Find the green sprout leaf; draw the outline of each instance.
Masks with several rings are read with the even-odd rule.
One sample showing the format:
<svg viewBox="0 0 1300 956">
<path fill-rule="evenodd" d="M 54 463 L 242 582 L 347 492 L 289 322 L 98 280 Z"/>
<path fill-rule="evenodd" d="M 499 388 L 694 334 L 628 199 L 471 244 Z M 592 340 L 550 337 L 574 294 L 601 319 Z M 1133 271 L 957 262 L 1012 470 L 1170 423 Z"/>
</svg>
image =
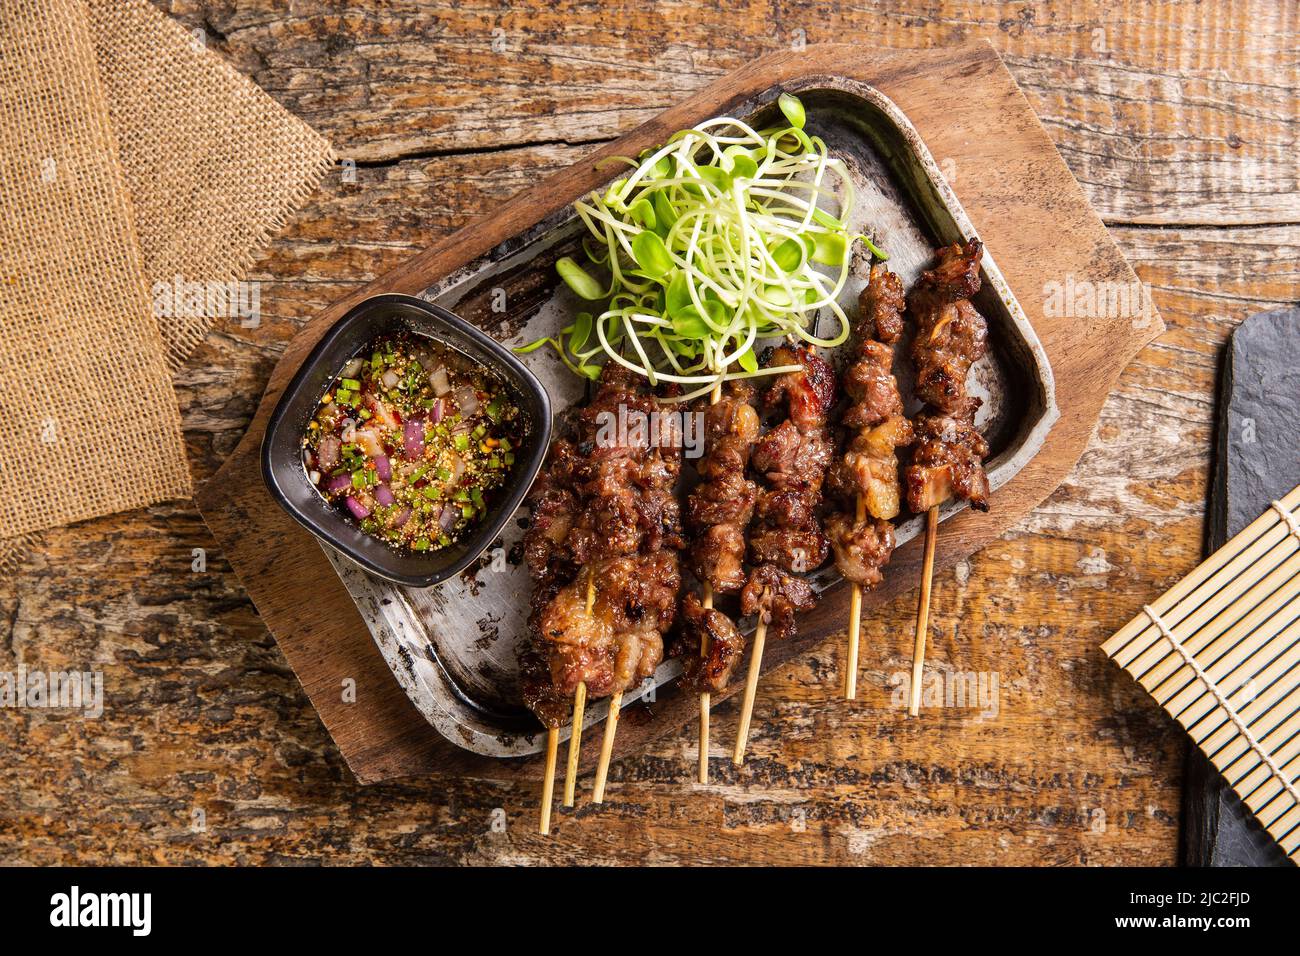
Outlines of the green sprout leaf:
<svg viewBox="0 0 1300 956">
<path fill-rule="evenodd" d="M 585 299 L 594 301 L 605 298 L 607 293 L 602 285 L 571 257 L 563 257 L 556 262 L 556 269 L 559 275 L 576 294 Z"/>
<path fill-rule="evenodd" d="M 673 261 L 664 242 L 656 232 L 645 230 L 638 234 L 631 243 L 633 254 L 642 271 L 650 278 L 658 278 L 669 272 L 673 267 Z"/>
<path fill-rule="evenodd" d="M 781 111 L 792 127 L 796 129 L 803 129 L 806 118 L 805 110 L 800 100 L 794 95 L 787 93 L 782 93 L 778 99 L 778 105 Z"/>
</svg>

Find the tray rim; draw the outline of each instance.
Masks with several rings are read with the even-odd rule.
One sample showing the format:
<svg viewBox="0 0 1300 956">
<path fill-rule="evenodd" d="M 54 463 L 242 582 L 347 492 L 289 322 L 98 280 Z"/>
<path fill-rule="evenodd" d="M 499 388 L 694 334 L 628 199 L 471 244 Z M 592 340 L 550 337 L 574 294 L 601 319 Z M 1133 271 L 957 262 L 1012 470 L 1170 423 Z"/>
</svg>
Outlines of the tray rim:
<svg viewBox="0 0 1300 956">
<path fill-rule="evenodd" d="M 420 641 L 432 647 L 435 661 L 425 661 L 407 651 L 375 597 L 389 582 L 368 580 L 367 572 L 336 550 L 320 542 L 367 626 L 374 643 L 414 707 L 435 730 L 453 745 L 483 757 L 508 760 L 534 756 L 543 750 L 545 734 L 540 726 L 532 732 L 490 732 L 458 719 L 439 699 L 464 697 L 437 657 L 436 643 L 424 634 Z M 755 107 L 745 113 L 745 119 L 773 105 L 776 92 L 833 91 L 860 98 L 881 112 L 900 135 L 963 241 L 979 237 L 972 222 L 915 126 L 900 107 L 874 85 L 840 73 L 818 72 L 774 84 L 741 99 L 741 104 Z M 1041 449 L 1060 414 L 1055 398 L 1055 379 L 1044 347 L 986 244 L 980 272 L 1006 311 L 1033 364 L 1034 382 L 1042 408 L 1033 423 L 1014 437 L 1012 447 L 990 462 L 988 473 L 991 492 L 1013 479 Z M 543 215 L 491 249 L 432 282 L 415 296 L 437 306 L 439 298 L 543 242 L 577 218 L 568 202 L 558 210 Z M 675 678 L 682 670 L 678 662 L 666 658 L 652 678 L 625 693 L 621 707 L 626 708 Z M 609 699 L 588 702 L 583 721 L 584 730 L 606 720 Z M 900 546 L 918 534 L 925 516 L 914 516 L 896 526 Z M 940 507 L 940 523 L 969 508 L 965 501 L 952 500 Z M 399 586 L 388 588 L 411 620 L 419 617 Z M 560 727 L 560 741 L 570 738 L 572 727 Z M 822 594 L 843 582 L 837 580 L 820 589 Z M 911 205 L 920 207 L 919 200 L 909 194 Z M 925 228 L 932 234 L 937 230 L 928 221 Z"/>
</svg>

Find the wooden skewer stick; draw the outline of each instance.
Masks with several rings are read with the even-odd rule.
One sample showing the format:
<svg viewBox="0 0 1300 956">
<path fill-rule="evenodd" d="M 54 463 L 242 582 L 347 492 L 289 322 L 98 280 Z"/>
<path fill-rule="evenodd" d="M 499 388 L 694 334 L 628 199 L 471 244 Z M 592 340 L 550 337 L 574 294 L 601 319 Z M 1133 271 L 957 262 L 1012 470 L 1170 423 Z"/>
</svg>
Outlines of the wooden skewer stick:
<svg viewBox="0 0 1300 956">
<path fill-rule="evenodd" d="M 909 715 L 918 717 L 921 700 L 921 688 L 924 666 L 934 560 L 937 531 L 939 506 L 935 505 L 928 510 L 920 595 L 911 679 L 909 690 Z"/>
<path fill-rule="evenodd" d="M 698 782 L 706 785 L 709 781 L 710 714 L 711 710 L 711 691 L 705 690 L 700 692 L 699 701 Z M 713 605 L 712 586 L 706 583 L 702 587 L 703 606 L 707 609 L 711 609 Z M 701 640 L 701 656 L 707 656 L 708 648 L 706 634 Z"/>
<path fill-rule="evenodd" d="M 610 700 L 594 785 L 592 801 L 598 804 L 603 802 L 611 756 L 617 730 L 617 725 L 621 712 L 621 703 L 624 691 L 620 689 L 614 693 Z M 594 588 L 589 590 L 587 611 L 590 615 L 594 595 Z"/>
<path fill-rule="evenodd" d="M 710 714 L 711 710 L 711 692 L 703 689 L 699 696 L 698 780 L 701 784 L 709 783 Z M 702 604 L 705 609 L 712 609 L 714 598 L 712 585 L 705 581 L 701 587 Z M 721 383 L 717 383 L 710 394 L 710 405 L 716 404 L 721 398 Z M 701 656 L 707 658 L 709 649 L 708 636 L 704 635 L 701 639 Z"/>
<path fill-rule="evenodd" d="M 539 834 L 544 835 L 549 835 L 556 771 L 559 736 L 559 728 L 549 728 L 547 732 L 546 758 L 539 824 Z"/>
<path fill-rule="evenodd" d="M 603 803 L 608 772 L 620 714 L 623 691 L 619 689 L 610 699 L 609 706 L 592 798 L 593 803 Z"/>
<path fill-rule="evenodd" d="M 587 689 L 584 682 L 579 682 L 575 693 L 566 771 L 564 807 L 573 807 L 575 802 L 576 781 L 580 752 Z M 592 614 L 595 596 L 594 569 L 589 566 L 587 572 L 586 613 L 589 617 Z"/>
<path fill-rule="evenodd" d="M 847 700 L 856 700 L 856 683 L 858 663 L 862 599 L 862 589 L 860 583 L 852 582 L 848 629 L 848 650 L 844 683 L 844 695 Z M 860 493 L 856 500 L 856 522 L 860 524 L 865 520 L 866 508 L 864 497 Z"/>
<path fill-rule="evenodd" d="M 733 755 L 733 765 L 743 766 L 756 691 L 761 669 L 761 664 L 765 643 L 767 625 L 760 616 L 755 632 L 742 706 L 742 714 Z"/>
<path fill-rule="evenodd" d="M 584 681 L 578 683 L 575 693 L 566 771 L 564 807 L 573 807 L 575 802 L 576 780 L 580 754 L 581 738 L 586 698 L 586 686 Z"/>
<path fill-rule="evenodd" d="M 760 671 L 766 635 L 766 624 L 760 619 L 756 628 L 744 695 L 741 719 L 733 756 L 733 764 L 737 766 L 743 765 Z"/>
</svg>

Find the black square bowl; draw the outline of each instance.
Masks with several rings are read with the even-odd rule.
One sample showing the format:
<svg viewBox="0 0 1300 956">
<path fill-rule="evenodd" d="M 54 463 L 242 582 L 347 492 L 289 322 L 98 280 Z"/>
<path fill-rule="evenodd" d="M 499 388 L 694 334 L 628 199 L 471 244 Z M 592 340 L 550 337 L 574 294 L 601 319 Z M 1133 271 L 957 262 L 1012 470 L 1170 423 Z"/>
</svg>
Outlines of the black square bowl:
<svg viewBox="0 0 1300 956">
<path fill-rule="evenodd" d="M 261 448 L 262 476 L 273 498 L 300 524 L 369 572 L 396 583 L 420 587 L 434 585 L 463 571 L 494 541 L 519 506 L 540 469 L 548 447 L 552 424 L 549 396 L 538 379 L 512 353 L 476 327 L 444 309 L 411 296 L 386 294 L 364 300 L 344 315 L 322 338 L 285 390 L 270 419 Z M 496 502 L 472 532 L 446 548 L 424 553 L 399 551 L 362 531 L 326 500 L 311 483 L 302 461 L 301 442 L 322 395 L 349 359 L 365 350 L 376 337 L 406 329 L 447 345 L 497 373 L 523 413 L 522 446 L 506 484 L 496 493 Z"/>
</svg>

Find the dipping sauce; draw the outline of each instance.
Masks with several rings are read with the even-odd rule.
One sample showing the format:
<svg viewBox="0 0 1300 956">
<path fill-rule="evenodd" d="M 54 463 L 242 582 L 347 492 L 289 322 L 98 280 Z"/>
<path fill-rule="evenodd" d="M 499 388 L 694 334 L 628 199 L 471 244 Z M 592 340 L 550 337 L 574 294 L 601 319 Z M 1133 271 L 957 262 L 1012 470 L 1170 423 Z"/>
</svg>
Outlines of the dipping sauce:
<svg viewBox="0 0 1300 956">
<path fill-rule="evenodd" d="M 356 525 L 396 548 L 423 552 L 448 547 L 472 528 L 491 506 L 493 493 L 507 482 L 522 438 L 522 415 L 497 375 L 461 353 L 424 336 L 403 332 L 380 337 L 362 354 L 350 360 L 340 371 L 320 401 L 303 442 L 303 462 L 312 483 Z"/>
</svg>

